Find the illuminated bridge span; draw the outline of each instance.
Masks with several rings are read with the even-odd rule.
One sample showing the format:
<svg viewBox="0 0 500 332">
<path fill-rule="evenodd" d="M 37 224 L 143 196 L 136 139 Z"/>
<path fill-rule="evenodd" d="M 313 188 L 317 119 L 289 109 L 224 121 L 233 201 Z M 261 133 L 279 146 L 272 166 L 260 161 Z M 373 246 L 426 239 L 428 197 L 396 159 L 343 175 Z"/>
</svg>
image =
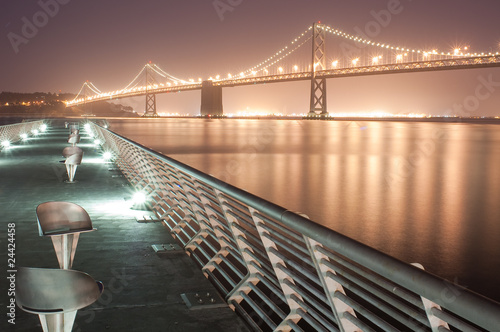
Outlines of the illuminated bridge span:
<svg viewBox="0 0 500 332">
<path fill-rule="evenodd" d="M 222 87 L 303 80 L 311 80 L 310 107 L 309 116 L 327 115 L 326 90 L 326 79 L 354 76 L 457 69 L 491 67 L 500 66 L 500 53 L 472 53 L 469 46 L 458 45 L 447 53 L 436 50 L 424 50 L 386 44 L 351 35 L 318 22 L 293 39 L 290 43 L 262 62 L 236 75 L 228 74 L 226 78 L 217 75 L 206 80 L 181 79 L 171 75 L 155 64 L 147 63 L 139 73 L 125 88 L 109 92 L 102 92 L 91 82 L 85 82 L 75 99 L 67 103 L 67 107 L 84 105 L 88 103 L 146 95 L 145 116 L 158 116 L 156 109 L 156 94 L 189 90 L 201 90 L 201 115 L 218 115 L 222 114 Z M 327 57 L 327 37 L 335 40 L 329 47 Z"/>
</svg>

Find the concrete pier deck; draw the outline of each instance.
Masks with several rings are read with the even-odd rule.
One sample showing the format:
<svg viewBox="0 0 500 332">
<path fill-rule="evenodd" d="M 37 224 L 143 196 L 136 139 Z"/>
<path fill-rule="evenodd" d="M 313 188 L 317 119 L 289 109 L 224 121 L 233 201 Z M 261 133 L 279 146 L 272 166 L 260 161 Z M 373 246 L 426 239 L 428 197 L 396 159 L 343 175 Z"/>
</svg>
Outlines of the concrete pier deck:
<svg viewBox="0 0 500 332">
<path fill-rule="evenodd" d="M 82 164 L 77 169 L 74 183 L 67 183 L 66 166 L 58 161 L 65 159 L 61 155 L 62 150 L 69 145 L 67 141 L 69 130 L 64 128 L 64 121 L 50 123 L 47 132 L 23 142 L 17 142 L 11 148 L 0 151 L 0 257 L 2 294 L 0 301 L 1 312 L 0 331 L 42 331 L 38 317 L 16 308 L 15 325 L 9 324 L 6 307 L 8 303 L 7 228 L 9 223 L 15 223 L 15 250 L 16 266 L 58 268 L 58 263 L 50 238 L 39 236 L 35 209 L 41 203 L 49 201 L 66 201 L 78 204 L 88 212 L 97 231 L 81 234 L 72 269 L 89 273 L 94 279 L 102 281 L 105 289 L 100 299 L 92 305 L 79 311 L 72 331 L 250 331 L 245 324 L 223 301 L 188 308 L 181 294 L 217 294 L 215 289 L 191 259 L 183 251 L 175 251 L 159 254 L 152 249 L 153 244 L 174 244 L 175 240 L 160 222 L 137 222 L 136 218 L 145 213 L 129 208 L 126 198 L 132 195 L 132 188 L 113 164 L 103 162 L 100 150 L 93 145 L 93 140 L 82 131 L 82 139 L 79 145 L 84 151 Z"/>
</svg>

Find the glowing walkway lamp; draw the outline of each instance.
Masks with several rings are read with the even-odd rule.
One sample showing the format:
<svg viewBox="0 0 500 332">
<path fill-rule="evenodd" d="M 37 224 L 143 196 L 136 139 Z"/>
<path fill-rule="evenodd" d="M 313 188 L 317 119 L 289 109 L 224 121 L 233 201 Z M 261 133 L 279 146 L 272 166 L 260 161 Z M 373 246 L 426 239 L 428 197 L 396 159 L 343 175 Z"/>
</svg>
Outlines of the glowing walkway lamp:
<svg viewBox="0 0 500 332">
<path fill-rule="evenodd" d="M 83 155 L 83 152 L 81 148 L 74 146 L 70 146 L 72 147 L 67 147 L 63 150 L 62 155 L 67 159 L 63 162 L 65 163 L 68 176 L 69 180 L 66 182 L 73 183 L 74 183 L 74 177 L 76 173 L 77 166 L 81 164 L 82 159 Z"/>
<path fill-rule="evenodd" d="M 1 141 L 1 146 L 4 148 L 9 148 L 11 145 L 9 140 L 5 139 L 6 140 Z"/>
<path fill-rule="evenodd" d="M 77 312 L 80 309 L 88 306 L 95 302 L 100 296 L 103 290 L 103 285 L 100 281 L 96 281 L 89 275 L 80 271 L 54 269 L 19 267 L 16 276 L 16 303 L 24 311 L 34 314 L 38 314 L 44 332 L 71 332 Z"/>
<path fill-rule="evenodd" d="M 80 233 L 93 231 L 95 230 L 92 226 L 92 222 L 87 212 L 80 206 L 76 204 L 68 202 L 59 202 L 46 202 L 37 206 L 36 213 L 38 221 L 39 235 L 51 237 L 58 261 L 61 269 L 71 269 Z"/>
</svg>

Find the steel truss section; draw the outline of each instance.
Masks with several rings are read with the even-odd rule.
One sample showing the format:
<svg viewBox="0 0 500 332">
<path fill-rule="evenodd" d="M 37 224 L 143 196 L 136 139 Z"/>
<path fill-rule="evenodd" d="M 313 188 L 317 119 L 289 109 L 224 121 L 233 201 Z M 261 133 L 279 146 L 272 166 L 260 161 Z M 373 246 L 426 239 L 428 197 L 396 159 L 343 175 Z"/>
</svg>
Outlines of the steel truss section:
<svg viewBox="0 0 500 332">
<path fill-rule="evenodd" d="M 148 65 L 147 64 L 145 73 L 146 77 L 146 98 L 145 111 L 143 115 L 143 117 L 158 117 L 158 115 L 156 109 L 156 94 L 154 93 L 150 93 L 151 87 L 154 87 L 157 83 L 152 72 L 152 69 L 150 65 Z"/>
<path fill-rule="evenodd" d="M 145 113 L 142 115 L 145 117 L 158 117 L 158 115 L 156 109 L 156 94 L 154 93 L 149 93 L 147 94 L 146 95 L 146 104 Z"/>
<path fill-rule="evenodd" d="M 312 58 L 312 71 L 311 84 L 310 107 L 309 115 L 327 115 L 326 94 L 326 79 L 322 77 L 317 78 L 317 73 L 326 70 L 325 40 L 325 31 L 323 27 L 320 23 L 314 23 L 313 28 Z"/>
</svg>

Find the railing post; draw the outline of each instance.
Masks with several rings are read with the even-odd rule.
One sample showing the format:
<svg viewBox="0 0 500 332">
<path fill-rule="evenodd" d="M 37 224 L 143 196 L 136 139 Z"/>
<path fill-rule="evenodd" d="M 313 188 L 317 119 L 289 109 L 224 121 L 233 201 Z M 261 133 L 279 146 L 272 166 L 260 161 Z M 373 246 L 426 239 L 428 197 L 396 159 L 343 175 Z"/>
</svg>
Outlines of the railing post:
<svg viewBox="0 0 500 332">
<path fill-rule="evenodd" d="M 268 231 L 260 226 L 262 222 L 255 214 L 259 212 L 249 206 L 249 210 L 263 244 L 276 276 L 287 302 L 288 307 L 290 308 L 290 312 L 287 316 L 277 327 L 274 331 L 291 331 L 292 327 L 289 325 L 289 321 L 296 323 L 301 319 L 300 310 L 302 310 L 301 306 L 294 299 L 294 297 L 298 298 L 301 302 L 303 300 L 302 296 L 292 289 L 287 283 L 296 285 L 294 280 L 292 279 L 279 268 L 280 265 L 286 268 L 286 263 L 274 253 L 278 251 L 276 244 L 267 238 Z"/>
<path fill-rule="evenodd" d="M 330 269 L 321 262 L 328 260 L 328 257 L 317 250 L 317 247 L 323 246 L 321 244 L 309 238 L 304 236 L 304 239 L 306 243 L 316 270 L 328 300 L 341 331 L 356 331 L 360 329 L 346 318 L 346 315 L 357 316 L 352 308 L 335 296 L 335 293 L 339 292 L 346 295 L 342 285 L 328 276 L 329 273 L 336 274 L 334 270 Z"/>
<path fill-rule="evenodd" d="M 444 321 L 437 317 L 433 314 L 432 309 L 435 308 L 441 311 L 441 307 L 428 299 L 421 296 L 422 302 L 425 309 L 426 314 L 433 332 L 440 332 L 442 327 L 449 330 L 449 325 Z M 423 266 L 419 263 L 413 263 L 411 264 L 423 270 L 425 270 Z"/>
<path fill-rule="evenodd" d="M 202 213 L 206 214 L 209 220 L 211 214 L 204 208 L 208 201 L 204 198 L 200 197 L 201 203 L 202 201 L 203 208 L 201 208 L 196 204 L 192 204 L 193 214 L 185 216 L 192 219 L 196 221 L 200 229 L 185 245 L 186 252 L 193 251 L 197 248 L 197 244 L 203 242 L 203 239 L 208 236 L 211 229 L 203 222 L 199 222 L 196 216 L 196 212 Z"/>
<path fill-rule="evenodd" d="M 217 239 L 221 248 L 218 251 L 205 265 L 202 270 L 208 279 L 208 274 L 212 272 L 215 268 L 217 264 L 218 266 L 222 260 L 221 257 L 227 256 L 229 253 L 228 246 L 226 238 L 221 230 L 219 225 L 215 222 L 213 217 L 217 218 L 216 213 L 210 209 L 204 209 L 208 217 L 208 220 Z M 202 195 L 200 197 L 204 207 L 209 206 L 210 202 L 207 198 Z M 217 202 L 219 206 L 220 206 L 220 202 Z M 216 199 L 218 200 L 217 194 Z"/>
<path fill-rule="evenodd" d="M 325 38 L 325 32 L 321 24 L 315 22 L 312 31 L 313 35 L 312 56 L 312 66 L 310 102 L 310 107 L 309 116 L 327 115 L 326 96 L 326 79 L 323 77 L 318 78 L 316 75 L 317 71 L 321 71 L 326 70 Z"/>
<path fill-rule="evenodd" d="M 241 254 L 248 272 L 244 279 L 227 295 L 226 300 L 233 309 L 235 308 L 231 304 L 232 300 L 239 304 L 244 298 L 239 294 L 243 293 L 247 294 L 252 290 L 249 286 L 249 284 L 255 285 L 260 281 L 258 275 L 260 274 L 255 265 L 260 266 L 262 265 L 248 253 L 254 250 L 241 238 L 246 238 L 246 234 L 234 225 L 239 223 L 235 217 L 228 213 L 228 208 L 225 204 L 227 201 L 219 190 L 215 190 L 221 204 L 222 211 L 230 229 L 233 234 L 233 237 L 239 249 L 240 254 Z"/>
</svg>

